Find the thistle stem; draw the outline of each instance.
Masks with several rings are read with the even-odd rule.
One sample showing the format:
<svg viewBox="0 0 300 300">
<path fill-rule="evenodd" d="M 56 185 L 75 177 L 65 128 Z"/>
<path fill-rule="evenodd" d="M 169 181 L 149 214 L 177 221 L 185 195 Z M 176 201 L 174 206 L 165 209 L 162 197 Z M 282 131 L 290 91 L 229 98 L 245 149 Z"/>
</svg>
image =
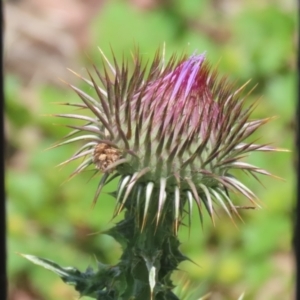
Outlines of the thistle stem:
<svg viewBox="0 0 300 300">
<path fill-rule="evenodd" d="M 118 264 L 114 268 L 118 269 L 116 278 L 111 278 L 111 287 L 114 291 L 115 299 L 130 300 L 128 299 L 143 300 L 148 299 L 175 300 L 179 298 L 171 291 L 174 287 L 170 278 L 172 273 L 177 267 L 180 262 L 187 259 L 178 249 L 180 244 L 177 237 L 174 232 L 174 221 L 172 209 L 166 209 L 164 214 L 158 225 L 156 225 L 157 210 L 155 210 L 155 205 L 152 205 L 148 212 L 146 224 L 141 230 L 143 206 L 137 207 L 134 199 L 129 198 L 125 206 L 127 210 L 125 214 L 124 219 L 111 229 L 107 233 L 116 239 L 121 245 L 123 249 L 123 253 Z"/>
</svg>

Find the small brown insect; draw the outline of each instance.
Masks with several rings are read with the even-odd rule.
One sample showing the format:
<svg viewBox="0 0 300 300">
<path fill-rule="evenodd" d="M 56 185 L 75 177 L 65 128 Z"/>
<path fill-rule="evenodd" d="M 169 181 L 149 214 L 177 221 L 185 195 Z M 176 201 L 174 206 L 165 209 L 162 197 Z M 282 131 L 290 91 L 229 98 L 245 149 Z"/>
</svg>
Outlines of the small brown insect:
<svg viewBox="0 0 300 300">
<path fill-rule="evenodd" d="M 104 170 L 111 164 L 115 162 L 119 159 L 121 155 L 119 150 L 111 146 L 104 143 L 100 143 L 95 147 L 94 154 L 94 158 L 93 160 L 96 166 L 96 168 L 102 171 L 106 171 Z M 113 172 L 113 169 L 109 170 Z"/>
</svg>

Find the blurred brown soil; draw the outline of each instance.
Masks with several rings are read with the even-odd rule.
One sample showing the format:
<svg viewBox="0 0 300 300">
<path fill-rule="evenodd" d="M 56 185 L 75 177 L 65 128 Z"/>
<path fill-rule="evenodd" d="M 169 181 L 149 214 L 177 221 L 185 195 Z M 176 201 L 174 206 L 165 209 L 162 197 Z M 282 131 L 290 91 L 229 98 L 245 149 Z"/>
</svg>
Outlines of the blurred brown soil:
<svg viewBox="0 0 300 300">
<path fill-rule="evenodd" d="M 14 74 L 21 78 L 24 85 L 34 85 L 44 83 L 50 83 L 57 84 L 59 76 L 67 80 L 71 76 L 69 71 L 65 68 L 77 66 L 79 54 L 90 45 L 90 37 L 88 29 L 90 23 L 94 17 L 98 14 L 105 0 L 23 0 L 19 1 L 9 1 L 4 4 L 4 24 L 5 28 L 4 55 L 5 72 Z"/>
</svg>

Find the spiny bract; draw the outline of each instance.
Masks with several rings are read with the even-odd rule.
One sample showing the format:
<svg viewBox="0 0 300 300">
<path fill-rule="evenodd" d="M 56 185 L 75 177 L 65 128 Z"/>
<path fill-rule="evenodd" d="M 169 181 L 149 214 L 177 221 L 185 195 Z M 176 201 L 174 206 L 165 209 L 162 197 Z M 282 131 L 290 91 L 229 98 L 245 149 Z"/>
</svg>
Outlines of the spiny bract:
<svg viewBox="0 0 300 300">
<path fill-rule="evenodd" d="M 156 207 L 155 220 L 157 226 L 167 211 L 172 213 L 176 232 L 185 212 L 184 207 L 187 202 L 190 217 L 193 200 L 197 205 L 201 221 L 204 206 L 214 223 L 214 202 L 218 202 L 232 219 L 231 213 L 239 214 L 227 191 L 240 192 L 256 206 L 256 195 L 229 172 L 234 169 L 240 169 L 249 173 L 256 178 L 256 173 L 272 175 L 266 171 L 255 166 L 240 161 L 247 153 L 255 151 L 273 151 L 280 150 L 266 145 L 260 145 L 244 141 L 269 119 L 249 120 L 256 103 L 244 109 L 245 97 L 237 97 L 246 85 L 236 90 L 223 78 L 219 79 L 216 70 L 212 71 L 210 65 L 206 62 L 204 54 L 178 58 L 174 54 L 165 66 L 161 50 L 157 52 L 150 66 L 144 65 L 138 51 L 133 60 L 134 66 L 131 72 L 125 59 L 120 66 L 113 55 L 114 64 L 111 64 L 100 49 L 103 59 L 103 73 L 94 66 L 96 77 L 89 73 L 90 80 L 80 77 L 96 91 L 97 100 L 74 86 L 70 85 L 82 100 L 83 104 L 64 104 L 86 109 L 93 113 L 93 117 L 76 114 L 58 114 L 54 116 L 81 120 L 85 122 L 82 126 L 67 126 L 74 129 L 60 145 L 81 141 L 86 142 L 74 155 L 63 164 L 82 157 L 86 157 L 85 161 L 78 166 L 73 175 L 78 174 L 92 164 L 103 174 L 98 186 L 94 200 L 96 201 L 104 185 L 113 178 L 121 175 L 116 195 L 117 201 L 115 216 L 125 207 L 129 198 L 135 199 L 137 207 L 143 207 L 142 229 L 145 224 L 149 207 Z"/>
</svg>

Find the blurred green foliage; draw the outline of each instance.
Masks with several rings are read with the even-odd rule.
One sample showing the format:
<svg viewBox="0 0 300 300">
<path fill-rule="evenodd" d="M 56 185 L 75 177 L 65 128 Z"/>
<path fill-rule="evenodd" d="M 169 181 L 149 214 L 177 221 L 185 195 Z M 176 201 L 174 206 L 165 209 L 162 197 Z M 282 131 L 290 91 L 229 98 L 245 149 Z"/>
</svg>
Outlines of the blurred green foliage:
<svg viewBox="0 0 300 300">
<path fill-rule="evenodd" d="M 78 163 L 72 163 L 62 168 L 54 167 L 74 153 L 79 145 L 71 145 L 44 151 L 69 131 L 52 123 L 64 124 L 65 121 L 46 117 L 41 114 L 71 112 L 70 108 L 53 104 L 53 102 L 73 102 L 80 101 L 75 94 L 68 89 L 42 85 L 37 87 L 31 95 L 34 105 L 25 102 L 20 81 L 12 74 L 7 73 L 5 82 L 6 104 L 5 116 L 8 126 L 6 157 L 6 180 L 8 227 L 8 263 L 10 287 L 31 291 L 31 299 L 63 300 L 76 298 L 76 293 L 51 273 L 31 264 L 16 254 L 16 252 L 28 253 L 53 260 L 63 266 L 73 266 L 82 270 L 95 263 L 94 256 L 105 263 L 115 264 L 120 254 L 120 246 L 111 238 L 98 232 L 108 229 L 116 220 L 110 220 L 115 200 L 106 193 L 113 190 L 115 182 L 106 187 L 95 208 L 91 210 L 91 203 L 100 174 L 89 181 L 93 173 L 86 172 L 65 183 L 69 175 Z M 159 46 L 166 42 L 166 58 L 174 52 L 180 53 L 206 52 L 212 66 L 217 64 L 220 72 L 236 82 L 237 88 L 251 78 L 250 86 L 258 85 L 249 97 L 248 103 L 262 96 L 253 118 L 279 116 L 261 130 L 259 136 L 262 142 L 270 142 L 279 147 L 294 150 L 295 112 L 295 87 L 296 9 L 286 7 L 288 2 L 283 1 L 272 4 L 255 1 L 227 1 L 206 1 L 191 0 L 187 1 L 154 1 L 156 6 L 144 10 L 128 1 L 107 1 L 90 27 L 92 35 L 91 49 L 87 49 L 88 57 L 83 53 L 80 59 L 83 67 L 90 66 L 90 59 L 101 68 L 101 60 L 97 45 L 111 58 L 110 44 L 118 60 L 125 56 L 130 58 L 132 49 L 138 45 L 145 60 L 152 57 Z M 241 211 L 245 223 L 237 220 L 238 230 L 224 213 L 220 212 L 214 229 L 207 216 L 202 231 L 196 211 L 190 232 L 187 228 L 182 228 L 180 235 L 182 251 L 196 263 L 185 262 L 180 265 L 181 270 L 174 275 L 175 282 L 182 286 L 189 279 L 198 296 L 212 292 L 211 299 L 236 299 L 245 290 L 245 299 L 290 299 L 293 292 L 293 261 L 291 249 L 295 196 L 295 153 L 270 154 L 266 153 L 251 156 L 247 160 L 283 178 L 284 182 L 270 178 L 260 177 L 266 188 L 251 178 L 244 176 L 244 181 L 262 199 L 263 209 Z M 246 200 L 236 197 L 236 202 L 247 205 Z M 88 88 L 82 83 L 78 83 L 83 90 Z"/>
</svg>

